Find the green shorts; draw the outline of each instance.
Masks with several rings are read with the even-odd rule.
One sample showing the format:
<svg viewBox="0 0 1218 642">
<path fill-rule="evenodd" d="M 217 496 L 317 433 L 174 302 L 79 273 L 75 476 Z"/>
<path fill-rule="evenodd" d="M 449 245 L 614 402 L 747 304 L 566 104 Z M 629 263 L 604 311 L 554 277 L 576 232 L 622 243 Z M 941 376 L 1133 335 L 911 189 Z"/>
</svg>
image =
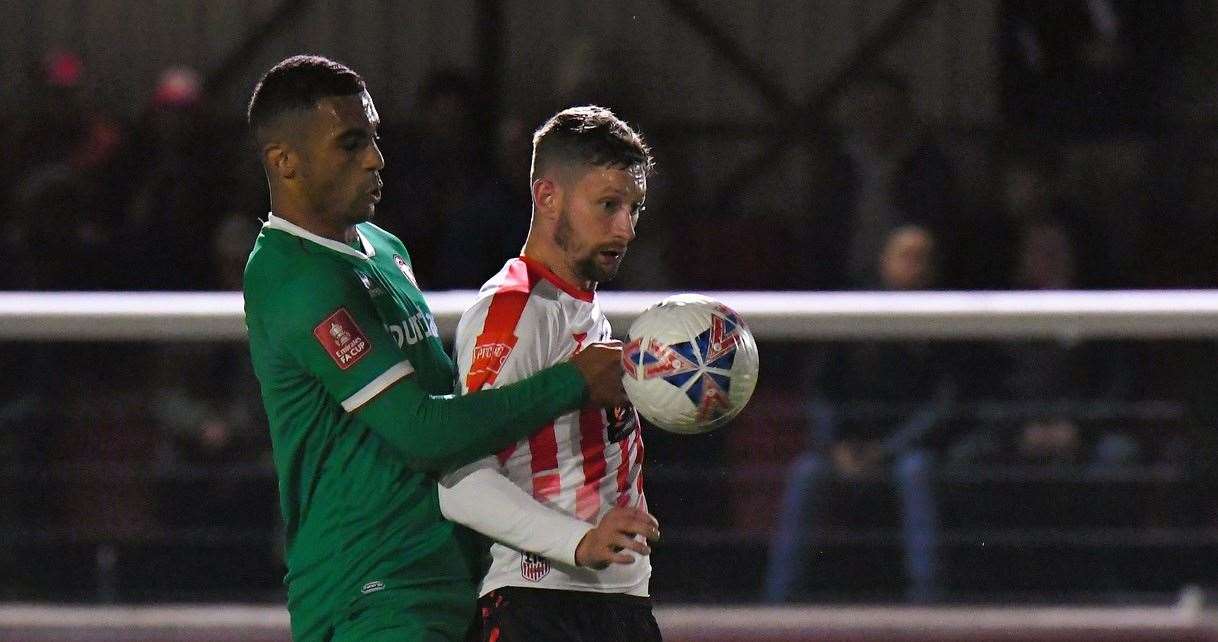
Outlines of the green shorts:
<svg viewBox="0 0 1218 642">
<path fill-rule="evenodd" d="M 325 639 L 330 642 L 462 642 L 476 615 L 474 597 L 467 586 L 444 585 L 433 588 L 388 589 L 357 600 L 331 628 Z"/>
</svg>

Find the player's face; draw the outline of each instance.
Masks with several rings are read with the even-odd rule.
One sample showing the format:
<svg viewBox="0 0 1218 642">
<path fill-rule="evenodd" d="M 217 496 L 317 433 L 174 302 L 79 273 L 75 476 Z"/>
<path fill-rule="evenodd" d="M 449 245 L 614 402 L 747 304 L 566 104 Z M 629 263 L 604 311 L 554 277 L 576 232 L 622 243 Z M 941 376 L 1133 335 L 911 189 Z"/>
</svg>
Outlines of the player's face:
<svg viewBox="0 0 1218 642">
<path fill-rule="evenodd" d="M 609 281 L 616 275 L 629 244 L 635 237 L 635 226 L 643 208 L 646 191 L 646 176 L 642 167 L 637 165 L 627 168 L 593 167 L 578 175 L 571 186 L 566 189 L 555 235 L 555 242 L 563 250 L 565 262 L 580 279 L 595 282 Z"/>
<path fill-rule="evenodd" d="M 382 183 L 380 176 L 384 161 L 376 141 L 379 118 L 370 97 L 365 92 L 359 95 L 326 97 L 320 100 L 311 114 L 303 147 L 301 173 L 305 195 L 314 211 L 332 223 L 344 227 L 373 218 L 376 204 L 380 200 Z"/>
</svg>

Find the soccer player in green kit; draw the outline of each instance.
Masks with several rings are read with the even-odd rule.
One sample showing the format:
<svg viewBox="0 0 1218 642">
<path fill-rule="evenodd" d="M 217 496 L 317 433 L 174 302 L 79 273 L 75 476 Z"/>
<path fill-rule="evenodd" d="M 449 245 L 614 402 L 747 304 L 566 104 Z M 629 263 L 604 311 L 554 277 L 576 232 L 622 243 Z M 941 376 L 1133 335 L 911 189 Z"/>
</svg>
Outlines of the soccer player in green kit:
<svg viewBox="0 0 1218 642">
<path fill-rule="evenodd" d="M 369 223 L 380 195 L 383 159 L 376 143 L 379 118 L 361 77 L 343 65 L 315 56 L 294 56 L 274 66 L 260 81 L 249 104 L 249 118 L 269 184 L 272 210 L 251 253 L 245 272 L 245 307 L 251 354 L 269 419 L 282 513 L 286 524 L 288 608 L 296 641 L 461 640 L 473 616 L 481 552 L 471 532 L 441 518 L 435 475 L 512 444 L 554 417 L 584 406 L 610 407 L 624 403 L 619 347 L 597 346 L 509 387 L 455 398 L 455 366 L 445 353 L 432 316 L 412 274 L 408 252 L 396 237 Z"/>
</svg>

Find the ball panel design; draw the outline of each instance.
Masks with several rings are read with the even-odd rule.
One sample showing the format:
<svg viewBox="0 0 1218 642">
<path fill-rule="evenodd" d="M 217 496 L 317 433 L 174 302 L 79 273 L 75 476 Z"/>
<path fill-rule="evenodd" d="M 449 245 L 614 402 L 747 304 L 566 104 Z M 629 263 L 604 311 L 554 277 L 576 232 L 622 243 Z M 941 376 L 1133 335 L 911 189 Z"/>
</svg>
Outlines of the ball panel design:
<svg viewBox="0 0 1218 642">
<path fill-rule="evenodd" d="M 702 295 L 683 294 L 671 297 L 644 311 L 631 326 L 623 354 L 624 382 L 627 393 L 638 412 L 658 427 L 676 433 L 701 433 L 720 427 L 737 415 L 750 398 L 756 385 L 758 358 L 755 340 L 741 317 L 725 305 Z"/>
</svg>

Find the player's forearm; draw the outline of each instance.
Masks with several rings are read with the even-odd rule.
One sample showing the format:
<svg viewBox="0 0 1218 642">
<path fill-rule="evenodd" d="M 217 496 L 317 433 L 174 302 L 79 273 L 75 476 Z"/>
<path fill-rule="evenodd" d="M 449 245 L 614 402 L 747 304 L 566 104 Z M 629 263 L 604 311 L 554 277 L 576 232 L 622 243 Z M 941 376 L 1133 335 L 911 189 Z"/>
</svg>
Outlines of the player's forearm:
<svg viewBox="0 0 1218 642">
<path fill-rule="evenodd" d="M 359 410 L 359 417 L 402 453 L 419 470 L 442 471 L 471 462 L 514 443 L 555 417 L 580 407 L 584 393 L 584 379 L 575 366 L 566 363 L 543 370 L 536 375 L 504 387 L 464 396 L 434 396 L 426 394 L 412 381 L 399 382 Z"/>
<path fill-rule="evenodd" d="M 465 474 L 449 476 L 440 482 L 439 495 L 441 511 L 447 519 L 463 524 L 503 544 L 548 558 L 556 562 L 574 566 L 576 553 L 580 541 L 593 525 L 550 508 L 538 502 L 497 471 L 487 468 L 479 468 Z"/>
</svg>

